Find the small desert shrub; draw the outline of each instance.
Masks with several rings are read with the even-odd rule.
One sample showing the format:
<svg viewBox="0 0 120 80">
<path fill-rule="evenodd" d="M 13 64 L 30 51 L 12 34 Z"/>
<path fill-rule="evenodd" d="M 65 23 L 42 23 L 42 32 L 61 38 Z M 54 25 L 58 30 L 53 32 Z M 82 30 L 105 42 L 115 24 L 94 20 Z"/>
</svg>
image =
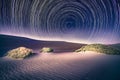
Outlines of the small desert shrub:
<svg viewBox="0 0 120 80">
<path fill-rule="evenodd" d="M 117 49 L 106 45 L 98 44 L 92 44 L 84 46 L 79 49 L 75 50 L 75 52 L 88 51 L 94 51 L 100 53 L 110 54 L 115 55 L 120 55 L 120 51 Z"/>
<path fill-rule="evenodd" d="M 24 47 L 21 47 L 14 49 L 7 52 L 7 56 L 11 58 L 18 59 L 23 59 L 33 54 L 32 50 Z"/>
<path fill-rule="evenodd" d="M 48 47 L 44 47 L 39 51 L 43 53 L 48 53 L 53 52 L 53 49 Z"/>
</svg>

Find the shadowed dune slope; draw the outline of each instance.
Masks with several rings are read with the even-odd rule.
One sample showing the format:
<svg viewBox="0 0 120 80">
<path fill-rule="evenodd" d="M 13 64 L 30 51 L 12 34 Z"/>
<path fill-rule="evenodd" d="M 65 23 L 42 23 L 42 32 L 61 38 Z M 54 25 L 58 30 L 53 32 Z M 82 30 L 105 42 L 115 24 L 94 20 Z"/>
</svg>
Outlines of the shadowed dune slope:
<svg viewBox="0 0 120 80">
<path fill-rule="evenodd" d="M 26 38 L 20 37 L 10 36 L 4 35 L 0 35 L 0 56 L 2 56 L 9 50 L 19 47 L 24 46 L 22 47 L 27 47 L 32 49 L 36 52 L 38 53 L 40 49 L 44 47 L 48 47 L 53 48 L 55 53 L 66 52 L 72 52 L 77 49 L 81 47 L 82 45 L 86 45 L 84 44 L 70 43 L 69 42 L 55 41 L 44 41 L 34 40 Z"/>
</svg>

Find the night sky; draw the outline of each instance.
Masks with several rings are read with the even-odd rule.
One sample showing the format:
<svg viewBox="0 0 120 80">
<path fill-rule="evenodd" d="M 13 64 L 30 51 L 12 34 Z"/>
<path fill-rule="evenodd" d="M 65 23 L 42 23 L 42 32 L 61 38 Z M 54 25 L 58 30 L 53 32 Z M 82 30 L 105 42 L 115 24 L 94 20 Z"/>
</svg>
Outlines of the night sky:
<svg viewBox="0 0 120 80">
<path fill-rule="evenodd" d="M 107 44 L 120 43 L 120 0 L 0 0 L 0 34 L 2 34 L 18 36 L 26 37 L 41 40 L 47 40 L 60 41 L 64 41 L 80 43 L 103 43 Z"/>
</svg>

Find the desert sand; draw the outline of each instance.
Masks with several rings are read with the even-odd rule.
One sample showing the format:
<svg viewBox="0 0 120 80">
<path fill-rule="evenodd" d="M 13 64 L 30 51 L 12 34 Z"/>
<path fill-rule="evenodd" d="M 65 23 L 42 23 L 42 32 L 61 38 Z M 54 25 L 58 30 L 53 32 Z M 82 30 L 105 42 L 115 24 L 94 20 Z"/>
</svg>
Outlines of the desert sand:
<svg viewBox="0 0 120 80">
<path fill-rule="evenodd" d="M 80 44 L 63 42 L 49 41 L 38 41 L 20 37 L 16 37 L 10 36 L 0 35 L 0 80 L 120 80 L 120 56 L 116 55 L 108 55 L 92 52 L 88 52 L 74 53 L 75 50 L 80 48 L 82 45 L 86 45 L 84 44 Z M 6 52 L 10 50 L 22 46 L 27 47 L 33 49 L 35 53 L 37 53 L 38 54 L 34 56 L 23 60 L 18 60 L 12 59 L 5 57 Z M 40 53 L 39 49 L 40 50 L 43 47 L 50 47 L 54 49 L 56 51 L 53 53 Z"/>
<path fill-rule="evenodd" d="M 66 53 L 59 54 L 47 53 L 40 53 L 33 57 L 22 60 L 17 60 L 11 59 L 6 57 L 0 58 L 0 80 L 120 80 L 120 56 L 106 55 L 93 52 L 88 52 L 76 53 L 68 52 Z"/>
</svg>

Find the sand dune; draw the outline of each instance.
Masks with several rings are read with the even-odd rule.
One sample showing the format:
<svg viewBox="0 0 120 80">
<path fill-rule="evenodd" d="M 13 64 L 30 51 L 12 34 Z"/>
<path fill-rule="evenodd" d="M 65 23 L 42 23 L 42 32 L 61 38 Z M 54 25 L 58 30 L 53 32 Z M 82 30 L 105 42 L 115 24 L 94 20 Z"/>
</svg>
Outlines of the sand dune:
<svg viewBox="0 0 120 80">
<path fill-rule="evenodd" d="M 70 42 L 56 41 L 43 41 L 30 39 L 21 37 L 10 36 L 6 35 L 0 35 L 0 57 L 1 57 L 9 50 L 19 47 L 21 47 L 21 46 L 33 49 L 35 53 L 38 53 L 39 52 L 41 48 L 46 47 L 48 47 L 53 48 L 55 53 L 68 52 L 72 52 L 84 45 L 86 44 L 68 43 Z"/>
<path fill-rule="evenodd" d="M 119 80 L 120 78 L 119 73 L 120 75 L 120 56 L 112 56 L 100 54 L 98 54 L 91 52 L 87 52 L 85 53 L 78 54 L 76 53 L 72 53 L 54 54 L 38 54 L 37 56 L 23 60 L 13 60 L 5 57 L 0 59 L 0 80 Z"/>
<path fill-rule="evenodd" d="M 86 45 L 84 44 L 80 44 L 63 42 L 55 41 L 38 41 L 25 38 L 17 37 L 10 36 L 0 35 L 0 80 L 120 80 L 120 56 L 110 55 L 106 55 L 93 52 L 71 53 L 75 50 L 79 48 L 83 45 Z M 22 60 L 18 60 L 10 59 L 6 57 L 2 57 L 7 51 L 12 49 L 15 48 L 20 47 L 22 46 L 27 47 L 32 49 L 39 54 L 36 55 L 36 56 Z M 54 49 L 55 51 L 55 53 L 51 54 L 41 54 L 39 53 L 39 49 L 43 47 L 50 47 Z"/>
</svg>

